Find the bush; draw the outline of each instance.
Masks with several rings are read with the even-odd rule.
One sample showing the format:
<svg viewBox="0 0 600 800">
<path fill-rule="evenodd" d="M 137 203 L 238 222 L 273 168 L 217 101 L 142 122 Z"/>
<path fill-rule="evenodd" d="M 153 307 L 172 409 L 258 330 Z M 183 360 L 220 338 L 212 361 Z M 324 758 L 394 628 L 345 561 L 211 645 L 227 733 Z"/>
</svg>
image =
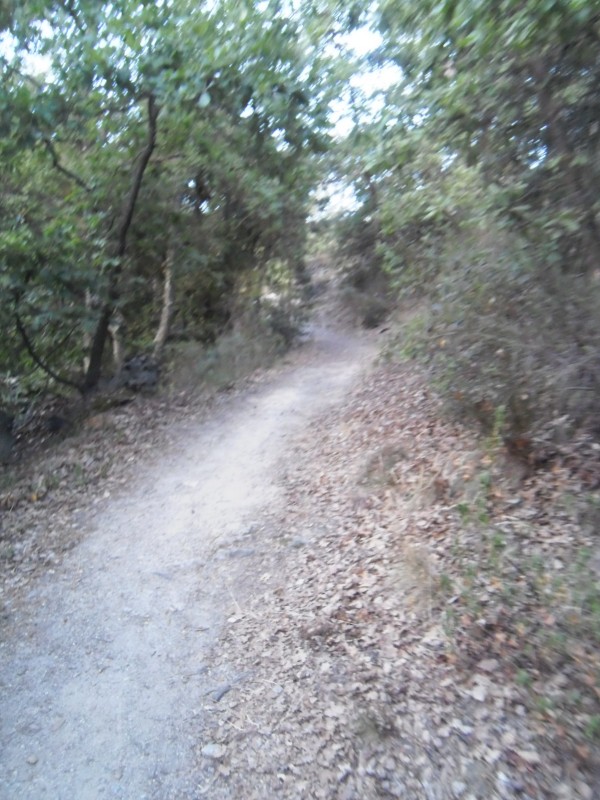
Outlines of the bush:
<svg viewBox="0 0 600 800">
<path fill-rule="evenodd" d="M 383 323 L 395 305 L 396 297 L 391 287 L 390 272 L 385 268 L 383 260 L 377 250 L 378 227 L 374 220 L 357 213 L 342 218 L 338 223 L 337 235 L 340 242 L 338 253 L 338 263 L 341 273 L 341 299 L 356 321 L 366 328 L 375 328 Z"/>
<path fill-rule="evenodd" d="M 590 277 L 563 274 L 560 270 L 536 263 L 526 243 L 510 239 L 501 228 L 489 228 L 479 241 L 479 247 L 458 255 L 454 237 L 451 254 L 447 248 L 445 255 L 446 268 L 430 292 L 431 304 L 427 317 L 404 345 L 427 358 L 438 384 L 452 409 L 459 415 L 476 418 L 486 431 L 497 428 L 501 419 L 502 435 L 511 440 L 539 435 L 560 437 L 582 428 L 595 434 L 600 432 L 600 333 L 596 323 L 600 286 Z M 448 268 L 447 264 L 461 264 L 456 268 Z"/>
</svg>

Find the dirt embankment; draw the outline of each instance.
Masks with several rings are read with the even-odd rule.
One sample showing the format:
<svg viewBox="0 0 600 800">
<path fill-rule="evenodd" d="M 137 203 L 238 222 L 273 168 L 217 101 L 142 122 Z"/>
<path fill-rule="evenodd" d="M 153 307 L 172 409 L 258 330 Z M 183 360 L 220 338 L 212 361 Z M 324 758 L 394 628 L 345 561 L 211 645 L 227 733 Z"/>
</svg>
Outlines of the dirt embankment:
<svg viewBox="0 0 600 800">
<path fill-rule="evenodd" d="M 324 415 L 297 442 L 296 464 L 285 472 L 286 508 L 273 527 L 279 534 L 268 554 L 252 560 L 258 579 L 253 596 L 230 617 L 216 657 L 222 669 L 245 669 L 247 678 L 207 709 L 210 735 L 221 756 L 202 784 L 204 798 L 269 797 L 357 800 L 391 797 L 431 800 L 521 798 L 550 800 L 600 797 L 598 616 L 600 557 L 596 537 L 594 494 L 589 492 L 590 463 L 559 457 L 537 471 L 512 462 L 494 440 L 477 440 L 471 431 L 449 420 L 415 364 L 379 366 L 337 407 Z"/>
</svg>

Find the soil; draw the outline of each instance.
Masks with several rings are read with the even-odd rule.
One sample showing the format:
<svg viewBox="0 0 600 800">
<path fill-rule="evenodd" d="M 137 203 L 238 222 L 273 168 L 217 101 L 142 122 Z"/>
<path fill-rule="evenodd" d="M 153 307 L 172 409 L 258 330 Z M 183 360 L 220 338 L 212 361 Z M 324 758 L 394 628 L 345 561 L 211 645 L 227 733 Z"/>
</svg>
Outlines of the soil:
<svg viewBox="0 0 600 800">
<path fill-rule="evenodd" d="M 418 365 L 376 357 L 385 337 L 316 324 L 309 341 L 276 369 L 259 374 L 240 389 L 195 405 L 188 396 L 148 399 L 102 414 L 93 427 L 51 449 L 43 460 L 25 463 L 13 484 L 1 493 L 0 567 L 3 576 L 0 681 L 3 695 L 1 799 L 240 800 L 319 800 L 492 800 L 593 800 L 600 795 L 600 622 L 600 551 L 597 540 L 600 502 L 600 444 L 588 438 L 557 451 L 542 466 L 518 461 L 496 441 L 477 438 L 472 429 L 449 418 Z"/>
<path fill-rule="evenodd" d="M 181 423 L 169 433 L 172 443 L 162 451 L 136 461 L 124 474 L 127 481 L 120 491 L 93 496 L 71 517 L 61 517 L 62 525 L 76 525 L 81 542 L 55 567 L 32 580 L 20 602 L 8 603 L 1 652 L 3 770 L 0 797 L 94 800 L 102 798 L 196 798 L 198 744 L 211 754 L 202 743 L 203 706 L 208 698 L 243 679 L 243 671 L 222 669 L 217 686 L 209 665 L 225 620 L 251 590 L 255 577 L 245 563 L 270 545 L 265 530 L 283 502 L 281 475 L 295 460 L 289 438 L 310 426 L 314 417 L 340 401 L 375 352 L 372 344 L 355 336 L 314 327 L 313 339 L 277 377 L 226 402 L 203 422 Z"/>
</svg>

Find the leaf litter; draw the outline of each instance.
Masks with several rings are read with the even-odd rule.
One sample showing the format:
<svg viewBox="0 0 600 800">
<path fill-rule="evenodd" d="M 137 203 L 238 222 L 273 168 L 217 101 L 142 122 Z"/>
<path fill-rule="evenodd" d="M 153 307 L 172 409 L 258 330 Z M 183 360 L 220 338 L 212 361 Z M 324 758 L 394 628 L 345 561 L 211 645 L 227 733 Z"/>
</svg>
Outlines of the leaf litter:
<svg viewBox="0 0 600 800">
<path fill-rule="evenodd" d="M 373 798 L 592 798 L 600 796 L 599 768 L 600 706 L 598 643 L 600 636 L 600 556 L 596 539 L 598 516 L 598 444 L 587 440 L 557 453 L 542 470 L 514 470 L 500 447 L 475 439 L 472 432 L 449 419 L 415 365 L 383 365 L 369 375 L 341 408 L 330 411 L 294 441 L 291 455 L 280 465 L 287 503 L 254 531 L 268 539 L 268 547 L 248 548 L 243 559 L 253 587 L 236 601 L 212 659 L 211 675 L 239 673 L 246 677 L 232 686 L 217 680 L 205 706 L 197 753 L 203 776 L 197 787 L 198 797 Z M 36 479 L 26 467 L 1 494 L 3 595 L 7 603 L 42 570 L 53 569 L 80 538 L 76 518 L 87 490 L 102 504 L 121 486 L 136 455 L 158 453 L 174 420 L 190 416 L 186 397 L 176 401 L 145 400 L 111 414 L 111 435 L 94 427 L 75 443 L 67 439 L 43 461 Z"/>
<path fill-rule="evenodd" d="M 251 670 L 247 679 L 218 703 L 205 707 L 210 737 L 227 749 L 227 760 L 209 767 L 200 797 L 360 798 L 592 798 L 600 796 L 598 732 L 600 661 L 598 657 L 598 555 L 594 525 L 582 523 L 583 508 L 597 500 L 594 494 L 583 496 L 582 457 L 567 453 L 516 482 L 500 446 L 476 440 L 472 432 L 448 418 L 415 365 L 382 364 L 366 379 L 341 408 L 330 412 L 295 442 L 293 465 L 281 465 L 287 500 L 285 512 L 272 520 L 277 544 L 256 563 L 255 589 L 224 633 L 215 656 L 215 669 L 231 664 Z"/>
</svg>

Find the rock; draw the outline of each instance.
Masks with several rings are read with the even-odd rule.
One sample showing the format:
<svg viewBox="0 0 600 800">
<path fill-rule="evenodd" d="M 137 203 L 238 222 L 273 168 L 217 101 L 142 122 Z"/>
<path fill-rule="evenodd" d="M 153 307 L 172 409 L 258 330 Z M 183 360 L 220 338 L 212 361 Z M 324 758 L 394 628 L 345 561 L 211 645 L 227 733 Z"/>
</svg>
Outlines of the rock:
<svg viewBox="0 0 600 800">
<path fill-rule="evenodd" d="M 481 671 L 486 673 L 493 672 L 497 670 L 499 666 L 499 661 L 496 659 L 484 659 L 479 663 L 478 667 Z"/>
<path fill-rule="evenodd" d="M 303 547 L 307 546 L 308 542 L 307 540 L 301 537 L 297 536 L 292 540 L 291 545 L 291 547 L 297 549 L 303 548 Z"/>
<path fill-rule="evenodd" d="M 486 700 L 488 693 L 487 687 L 482 684 L 478 684 L 467 692 L 471 697 L 479 702 L 483 702 Z"/>
<path fill-rule="evenodd" d="M 218 761 L 223 759 L 226 754 L 226 748 L 223 746 L 216 743 L 209 743 L 203 747 L 200 753 L 206 758 Z"/>
<path fill-rule="evenodd" d="M 232 548 L 226 552 L 227 557 L 232 558 L 246 558 L 254 556 L 256 554 L 256 550 L 253 548 Z"/>
<path fill-rule="evenodd" d="M 516 749 L 518 756 L 528 763 L 532 765 L 539 764 L 541 761 L 540 755 L 534 750 L 524 750 Z"/>
<path fill-rule="evenodd" d="M 578 792 L 580 796 L 584 800 L 592 800 L 594 796 L 594 790 L 588 785 L 582 781 L 577 781 L 576 787 Z"/>
<path fill-rule="evenodd" d="M 510 777 L 501 771 L 497 774 L 496 787 L 503 797 L 507 796 L 511 798 L 522 793 L 524 791 L 524 787 L 521 782 Z"/>
<path fill-rule="evenodd" d="M 513 729 L 509 729 L 504 731 L 501 737 L 501 742 L 504 747 L 514 748 L 517 742 L 517 733 Z"/>
<path fill-rule="evenodd" d="M 38 757 L 32 754 L 33 755 L 28 756 L 26 760 L 29 765 L 36 765 L 38 762 Z"/>
<path fill-rule="evenodd" d="M 223 684 L 215 689 L 212 693 L 215 702 L 219 702 L 232 688 L 231 684 Z"/>
</svg>

